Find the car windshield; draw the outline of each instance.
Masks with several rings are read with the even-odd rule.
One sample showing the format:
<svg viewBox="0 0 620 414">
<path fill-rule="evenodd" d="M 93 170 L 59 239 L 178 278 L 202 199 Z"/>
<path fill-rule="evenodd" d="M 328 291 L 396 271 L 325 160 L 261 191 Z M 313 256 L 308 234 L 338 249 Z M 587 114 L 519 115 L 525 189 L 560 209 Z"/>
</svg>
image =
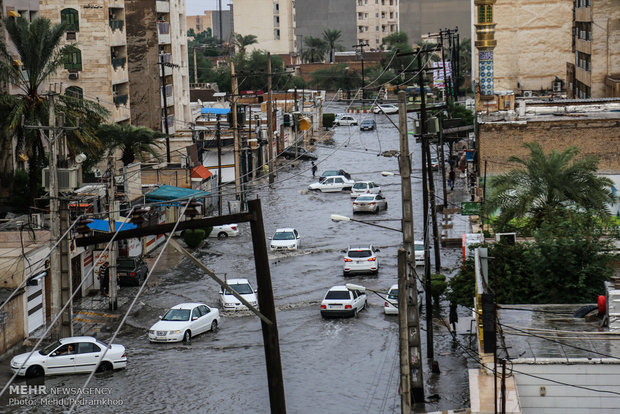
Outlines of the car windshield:
<svg viewBox="0 0 620 414">
<path fill-rule="evenodd" d="M 122 267 L 133 267 L 134 265 L 134 260 L 132 259 L 123 259 L 119 258 L 118 260 L 117 258 L 117 266 Z"/>
<path fill-rule="evenodd" d="M 327 170 L 329 171 L 325 171 L 322 175 L 323 177 L 339 175 L 339 171 L 333 170 Z"/>
<path fill-rule="evenodd" d="M 54 350 L 61 344 L 60 341 L 56 341 L 46 347 L 38 352 L 42 355 L 47 355 L 51 353 Z"/>
<path fill-rule="evenodd" d="M 190 310 L 188 309 L 170 309 L 162 318 L 163 321 L 188 321 L 190 316 Z"/>
<path fill-rule="evenodd" d="M 344 299 L 350 299 L 350 295 L 349 291 L 338 291 L 332 290 L 334 291 L 330 291 L 326 294 L 325 299 L 337 299 L 335 300 Z"/>
<path fill-rule="evenodd" d="M 357 183 L 353 185 L 353 189 L 363 190 L 367 188 L 368 186 L 368 184 L 366 183 Z"/>
<path fill-rule="evenodd" d="M 231 288 L 239 294 L 243 295 L 246 294 L 250 294 L 254 293 L 250 285 L 246 283 L 247 284 L 236 284 L 230 285 Z M 230 295 L 232 294 L 227 288 L 224 293 L 226 295 Z"/>
<path fill-rule="evenodd" d="M 418 251 L 423 251 L 424 249 L 424 245 L 422 244 L 415 244 L 415 250 Z"/>
<path fill-rule="evenodd" d="M 361 196 L 357 198 L 357 201 L 374 201 L 374 197 L 372 196 Z"/>
<path fill-rule="evenodd" d="M 398 299 L 398 289 L 393 289 L 389 291 L 388 295 L 388 299 Z"/>
<path fill-rule="evenodd" d="M 360 258 L 371 257 L 373 253 L 369 250 L 365 249 L 360 249 L 358 250 L 349 250 L 347 254 L 349 257 L 356 258 Z"/>
<path fill-rule="evenodd" d="M 374 122 L 371 120 L 365 120 L 361 123 L 364 124 L 371 124 Z"/>
<path fill-rule="evenodd" d="M 295 236 L 293 232 L 276 232 L 273 237 L 273 240 L 295 240 Z"/>
</svg>

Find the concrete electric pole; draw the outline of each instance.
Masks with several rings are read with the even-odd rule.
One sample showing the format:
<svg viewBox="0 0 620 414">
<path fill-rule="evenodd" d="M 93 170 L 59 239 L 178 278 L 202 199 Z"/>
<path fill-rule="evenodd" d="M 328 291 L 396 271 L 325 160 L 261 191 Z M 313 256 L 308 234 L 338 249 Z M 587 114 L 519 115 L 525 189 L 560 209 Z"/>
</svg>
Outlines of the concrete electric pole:
<svg viewBox="0 0 620 414">
<path fill-rule="evenodd" d="M 268 145 L 268 158 L 269 180 L 269 184 L 271 184 L 275 181 L 274 170 L 273 136 L 273 114 L 272 91 L 272 81 L 271 58 L 269 51 L 267 55 L 268 95 L 267 110 L 267 123 Z"/>
</svg>

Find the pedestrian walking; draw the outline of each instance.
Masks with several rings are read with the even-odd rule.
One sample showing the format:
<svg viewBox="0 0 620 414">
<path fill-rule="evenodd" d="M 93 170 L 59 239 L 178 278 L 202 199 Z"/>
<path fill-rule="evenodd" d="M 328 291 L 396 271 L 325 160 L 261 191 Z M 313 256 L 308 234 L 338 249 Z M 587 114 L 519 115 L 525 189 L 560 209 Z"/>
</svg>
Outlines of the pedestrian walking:
<svg viewBox="0 0 620 414">
<path fill-rule="evenodd" d="M 454 336 L 456 333 L 456 323 L 458 323 L 458 321 L 457 304 L 452 301 L 450 301 L 449 308 L 449 323 L 452 328 L 452 332 Z"/>
<path fill-rule="evenodd" d="M 312 163 L 312 167 L 311 169 L 313 178 L 314 178 L 318 169 L 318 168 L 314 162 L 312 160 L 311 165 Z"/>
<path fill-rule="evenodd" d="M 454 189 L 455 180 L 456 176 L 454 169 L 451 169 L 449 173 L 448 182 L 451 191 L 455 190 Z"/>
<path fill-rule="evenodd" d="M 110 279 L 109 274 L 109 262 L 107 261 L 102 265 L 101 265 L 99 269 L 99 273 L 98 277 L 100 282 L 100 291 L 103 296 L 108 296 Z"/>
</svg>

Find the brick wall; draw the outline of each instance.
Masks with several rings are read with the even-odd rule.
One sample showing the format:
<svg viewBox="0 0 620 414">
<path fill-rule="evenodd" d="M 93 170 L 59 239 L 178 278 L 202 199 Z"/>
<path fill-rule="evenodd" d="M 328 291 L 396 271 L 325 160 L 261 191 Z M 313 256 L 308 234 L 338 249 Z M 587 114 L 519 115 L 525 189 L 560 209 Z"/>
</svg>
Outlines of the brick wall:
<svg viewBox="0 0 620 414">
<path fill-rule="evenodd" d="M 484 163 L 487 159 L 487 174 L 492 175 L 505 172 L 515 167 L 514 163 L 508 164 L 508 158 L 513 155 L 522 158 L 527 158 L 530 151 L 522 147 L 522 143 L 535 141 L 540 142 L 546 154 L 554 150 L 562 151 L 571 146 L 577 146 L 580 150 L 578 157 L 593 156 L 599 159 L 599 172 L 610 174 L 620 174 L 620 119 L 576 119 L 574 120 L 544 121 L 521 123 L 511 123 L 503 122 L 479 124 L 479 155 L 480 171 L 484 171 Z"/>
</svg>

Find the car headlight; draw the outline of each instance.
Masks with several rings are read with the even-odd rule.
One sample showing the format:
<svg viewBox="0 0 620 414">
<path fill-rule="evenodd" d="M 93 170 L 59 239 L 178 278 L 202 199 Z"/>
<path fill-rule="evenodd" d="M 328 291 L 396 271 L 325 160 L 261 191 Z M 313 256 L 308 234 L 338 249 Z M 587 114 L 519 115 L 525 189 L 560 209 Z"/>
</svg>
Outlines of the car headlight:
<svg viewBox="0 0 620 414">
<path fill-rule="evenodd" d="M 269 246 L 273 249 L 277 246 L 272 245 Z"/>
<path fill-rule="evenodd" d="M 155 331 L 153 330 L 149 330 L 148 333 L 154 335 L 155 333 Z"/>
<path fill-rule="evenodd" d="M 175 330 L 173 331 L 169 331 L 169 334 L 179 334 L 182 332 L 179 330 Z"/>
</svg>

